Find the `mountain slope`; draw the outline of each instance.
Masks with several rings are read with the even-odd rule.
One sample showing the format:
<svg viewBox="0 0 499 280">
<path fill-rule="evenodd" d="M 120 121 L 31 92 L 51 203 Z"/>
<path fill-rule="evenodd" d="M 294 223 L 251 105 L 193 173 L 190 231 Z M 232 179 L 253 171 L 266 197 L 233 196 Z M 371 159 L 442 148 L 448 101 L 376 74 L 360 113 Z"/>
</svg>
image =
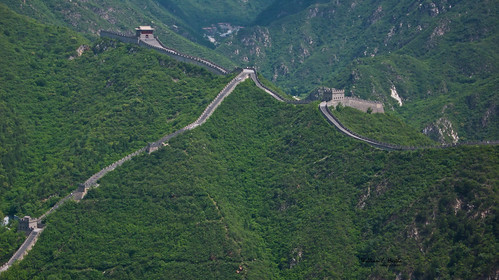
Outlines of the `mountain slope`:
<svg viewBox="0 0 499 280">
<path fill-rule="evenodd" d="M 78 183 L 83 181 L 93 172 L 152 141 L 195 120 L 204 108 L 232 77 L 215 76 L 200 68 L 174 61 L 168 57 L 138 47 L 104 40 L 89 46 L 87 40 L 65 28 L 42 25 L 10 11 L 5 6 L 0 5 L 2 16 L 0 20 L 0 43 L 1 57 L 0 64 L 1 128 L 0 207 L 3 213 L 38 215 L 57 201 Z"/>
<path fill-rule="evenodd" d="M 261 11 L 265 10 L 274 1 L 270 0 L 228 0 L 216 1 L 188 0 L 159 0 L 158 2 L 165 7 L 172 13 L 182 18 L 192 26 L 200 30 L 203 27 L 222 22 L 227 22 L 233 25 L 249 25 Z"/>
<path fill-rule="evenodd" d="M 497 278 L 497 253 L 498 147 L 464 147 L 406 152 L 380 151 L 342 135 L 327 123 L 314 105 L 297 106 L 279 103 L 247 81 L 226 99 L 207 123 L 172 140 L 158 152 L 137 157 L 103 178 L 81 203 L 67 203 L 47 219 L 48 227 L 26 259 L 0 275 L 1 279 L 88 278 L 127 278 L 298 279 L 316 278 L 377 279 L 478 279 Z M 196 67 L 175 62 L 155 52 L 107 40 L 100 40 L 94 43 L 65 28 L 43 25 L 16 14 L 0 4 L 0 85 L 0 160 L 1 205 L 3 213 L 40 213 L 90 174 L 117 158 L 194 120 L 231 77 L 218 77 Z M 2 227 L 0 234 L 1 258 L 6 259 L 21 238 Z M 340 70 L 332 82 L 348 84 L 351 72 Z M 392 57 L 404 58 L 426 70 L 418 58 L 397 53 Z M 366 62 L 362 76 L 376 68 Z M 475 106 L 488 100 L 470 99 Z M 363 66 L 361 59 L 347 67 Z M 481 72 L 484 85 L 491 86 Z M 373 75 L 373 83 L 383 76 Z"/>
<path fill-rule="evenodd" d="M 36 275 L 40 277 L 145 278 L 160 278 L 166 275 L 180 275 L 185 279 L 205 278 L 263 279 L 346 278 L 351 279 L 413 277 L 420 279 L 447 278 L 483 278 L 494 275 L 497 265 L 493 250 L 496 243 L 493 226 L 496 212 L 498 147 L 468 147 L 399 153 L 380 151 L 343 136 L 324 121 L 315 106 L 296 106 L 279 103 L 247 81 L 239 86 L 224 102 L 205 125 L 171 140 L 168 146 L 151 155 L 145 155 L 125 165 L 101 180 L 100 187 L 92 191 L 82 203 L 65 205 L 48 220 L 49 226 L 34 249 L 25 260 L 1 277 L 26 279 Z M 472 166 L 473 172 L 465 171 Z"/>
<path fill-rule="evenodd" d="M 86 34 L 91 38 L 97 36 L 99 30 L 108 30 L 126 33 L 135 33 L 134 28 L 140 25 L 151 25 L 155 27 L 157 36 L 170 47 L 191 55 L 208 59 L 228 68 L 233 68 L 234 64 L 223 56 L 218 54 L 210 49 L 211 44 L 201 37 L 200 33 L 182 19 L 171 13 L 156 1 L 151 0 L 143 1 L 134 0 L 120 1 L 115 0 L 111 1 L 94 0 L 86 1 L 73 1 L 51 0 L 47 1 L 35 0 L 30 1 L 16 0 L 0 0 L 12 9 L 21 14 L 27 15 L 44 23 L 67 27 Z"/>
<path fill-rule="evenodd" d="M 477 2 L 461 1 L 353 1 L 297 1 L 301 3 L 278 6 L 279 1 L 262 13 L 266 20 L 259 25 L 241 30 L 216 49 L 239 63 L 246 65 L 256 65 L 263 74 L 292 94 L 304 97 L 317 85 L 344 88 L 352 95 L 384 102 L 387 107 L 396 111 L 407 122 L 421 131 L 425 129 L 436 140 L 444 142 L 463 140 L 482 140 L 499 138 L 496 124 L 497 120 L 498 54 L 497 50 L 498 38 L 497 2 L 485 0 Z M 400 108 L 397 101 L 391 97 L 393 91 L 398 93 L 404 105 Z"/>
</svg>

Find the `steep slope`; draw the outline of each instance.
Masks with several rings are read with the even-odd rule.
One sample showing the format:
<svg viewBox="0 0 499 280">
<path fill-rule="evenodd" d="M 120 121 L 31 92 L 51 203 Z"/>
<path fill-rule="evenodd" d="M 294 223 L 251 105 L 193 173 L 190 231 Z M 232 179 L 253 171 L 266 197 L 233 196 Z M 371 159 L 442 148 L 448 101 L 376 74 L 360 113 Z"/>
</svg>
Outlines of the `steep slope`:
<svg viewBox="0 0 499 280">
<path fill-rule="evenodd" d="M 483 278 L 496 275 L 497 265 L 494 249 L 497 243 L 494 233 L 497 193 L 498 147 L 476 147 L 397 153 L 380 151 L 342 136 L 326 123 L 314 105 L 298 106 L 279 103 L 247 81 L 229 96 L 205 125 L 171 140 L 168 146 L 156 153 L 138 158 L 101 180 L 99 188 L 90 192 L 87 199 L 78 204 L 70 204 L 54 214 L 48 221 L 49 225 L 37 245 L 24 261 L 1 276 L 6 279 L 39 277 L 82 278 L 159 278 L 180 276 L 185 279 L 263 279 L 345 278 L 352 279 L 410 277 L 421 279 L 446 278 Z M 465 171 L 472 166 L 473 172 Z"/>
<path fill-rule="evenodd" d="M 391 1 L 387 0 L 371 1 L 294 1 L 282 6 L 277 2 L 262 13 L 261 25 L 241 30 L 217 49 L 241 64 L 256 65 L 263 74 L 292 94 L 304 96 L 318 85 L 323 84 L 333 87 L 344 88 L 353 95 L 383 101 L 388 107 L 396 110 L 405 121 L 423 132 L 423 128 L 438 141 L 448 142 L 463 140 L 494 139 L 499 137 L 497 129 L 497 89 L 498 58 L 497 45 L 498 7 L 496 1 Z M 398 102 L 390 96 L 397 92 L 404 105 L 400 109 Z"/>
<path fill-rule="evenodd" d="M 51 0 L 46 1 L 36 0 L 29 1 L 17 0 L 0 0 L 12 9 L 21 14 L 27 15 L 44 23 L 67 27 L 80 32 L 86 33 L 90 37 L 97 35 L 99 30 L 109 30 L 127 33 L 134 33 L 134 28 L 140 25 L 152 25 L 156 28 L 156 32 L 160 39 L 170 47 L 191 55 L 203 57 L 229 68 L 233 68 L 234 64 L 223 56 L 219 55 L 210 49 L 211 45 L 207 40 L 202 38 L 202 34 L 181 18 L 171 13 L 156 1 L 152 0 L 141 1 L 135 0 L 119 1 L 115 0 L 111 1 L 94 0 L 86 1 L 73 1 Z"/>
<path fill-rule="evenodd" d="M 437 143 L 403 122 L 396 116 L 391 111 L 383 114 L 367 114 L 354 108 L 338 106 L 333 110 L 331 110 L 332 114 L 340 121 L 342 125 L 346 127 L 350 130 L 364 137 L 386 143 L 408 146 L 432 146 L 437 145 Z"/>
<path fill-rule="evenodd" d="M 165 7 L 172 13 L 183 19 L 193 27 L 198 29 L 218 23 L 225 22 L 234 25 L 242 25 L 246 26 L 253 22 L 256 16 L 261 12 L 265 10 L 268 6 L 272 4 L 273 0 L 229 0 L 213 1 L 191 0 L 159 0 L 158 2 Z"/>
<path fill-rule="evenodd" d="M 4 214 L 21 214 L 39 215 L 92 173 L 119 158 L 195 120 L 204 108 L 231 78 L 213 75 L 200 68 L 176 62 L 153 51 L 105 40 L 89 46 L 86 39 L 65 28 L 42 25 L 10 11 L 4 5 L 0 5 L 2 16 L 0 20 L 0 48 L 1 52 L 0 69 L 1 122 L 0 151 L 0 208 Z"/>
<path fill-rule="evenodd" d="M 261 66 L 264 74 L 290 89 L 296 88 L 295 94 L 303 94 L 309 91 L 299 87 L 302 82 L 299 78 L 311 78 L 306 85 L 320 84 L 327 77 L 356 58 L 374 56 L 395 51 L 412 42 L 418 50 L 411 49 L 410 56 L 420 56 L 425 49 L 435 49 L 443 38 L 453 42 L 461 41 L 460 37 L 477 40 L 481 40 L 495 34 L 496 8 L 493 1 L 482 1 L 478 3 L 470 3 L 466 1 L 445 1 L 425 2 L 380 0 L 367 2 L 349 1 L 316 1 L 293 1 L 284 3 L 278 2 L 262 13 L 270 23 L 243 30 L 219 48 L 242 63 L 246 61 Z M 467 31 L 463 33 L 463 27 L 467 27 Z M 420 48 L 422 42 L 425 48 Z"/>
</svg>

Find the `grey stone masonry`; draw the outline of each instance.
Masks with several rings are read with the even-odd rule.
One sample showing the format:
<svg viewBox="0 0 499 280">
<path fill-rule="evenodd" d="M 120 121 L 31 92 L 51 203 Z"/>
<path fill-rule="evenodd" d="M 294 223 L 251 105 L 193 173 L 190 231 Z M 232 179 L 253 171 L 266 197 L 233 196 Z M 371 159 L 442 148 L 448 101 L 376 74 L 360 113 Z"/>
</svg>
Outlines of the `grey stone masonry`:
<svg viewBox="0 0 499 280">
<path fill-rule="evenodd" d="M 309 100 L 316 101 L 314 100 L 327 101 L 345 98 L 344 97 L 344 90 L 335 89 L 335 88 L 322 87 L 318 87 L 317 89 L 310 94 L 307 98 Z"/>
<path fill-rule="evenodd" d="M 24 216 L 24 217 L 20 219 L 18 229 L 28 234 L 35 229 L 39 228 L 38 227 L 38 219 L 31 218 L 30 216 Z"/>
<path fill-rule="evenodd" d="M 33 247 L 43 230 L 43 228 L 36 228 L 31 231 L 26 239 L 21 246 L 14 254 L 9 260 L 9 261 L 0 267 L 0 273 L 4 271 L 5 271 L 17 261 L 18 261 L 22 260 L 29 250 Z"/>
<path fill-rule="evenodd" d="M 139 38 L 132 35 L 128 35 L 116 32 L 100 30 L 100 36 L 121 41 L 125 43 L 138 44 Z"/>
<path fill-rule="evenodd" d="M 215 74 L 225 75 L 229 73 L 229 71 L 222 67 L 208 60 L 197 57 L 191 56 L 180 52 L 171 48 L 166 47 L 160 40 L 152 35 L 152 33 L 148 34 L 143 33 L 149 28 L 153 29 L 149 26 L 142 26 L 136 29 L 137 32 L 135 36 L 131 35 L 122 34 L 117 32 L 100 30 L 100 36 L 119 40 L 125 43 L 130 43 L 149 48 L 154 49 L 171 57 L 177 60 L 182 62 L 194 64 L 203 67 L 211 72 Z"/>
<path fill-rule="evenodd" d="M 327 102 L 328 106 L 332 107 L 336 107 L 340 104 L 347 107 L 351 107 L 359 110 L 364 112 L 368 112 L 370 108 L 372 113 L 384 113 L 383 103 L 379 102 L 372 101 L 360 99 L 355 97 L 336 97 L 336 99 L 331 100 Z"/>
<path fill-rule="evenodd" d="M 229 71 L 218 65 L 210 61 L 196 57 L 187 55 L 170 48 L 166 47 L 157 37 L 153 39 L 140 39 L 138 43 L 139 45 L 157 50 L 177 60 L 182 62 L 194 64 L 203 67 L 211 72 L 215 74 L 224 75 L 228 74 Z"/>
<path fill-rule="evenodd" d="M 328 106 L 335 107 L 341 104 L 344 106 L 355 108 L 364 112 L 368 112 L 370 109 L 372 113 L 384 113 L 383 103 L 379 102 L 371 101 L 358 98 L 354 97 L 345 97 L 345 91 L 333 88 L 319 87 L 306 98 L 312 101 L 317 100 L 324 101 L 328 102 Z"/>
</svg>

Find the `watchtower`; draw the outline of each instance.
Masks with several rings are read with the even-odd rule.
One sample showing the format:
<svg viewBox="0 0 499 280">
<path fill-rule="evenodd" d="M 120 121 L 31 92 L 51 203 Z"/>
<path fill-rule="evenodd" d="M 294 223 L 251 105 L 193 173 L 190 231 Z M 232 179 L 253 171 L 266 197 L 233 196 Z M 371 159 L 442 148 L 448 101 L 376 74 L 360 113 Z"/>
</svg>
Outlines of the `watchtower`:
<svg viewBox="0 0 499 280">
<path fill-rule="evenodd" d="M 73 196 L 76 201 L 78 201 L 82 200 L 87 193 L 89 188 L 84 184 L 80 183 L 76 191 Z"/>
<path fill-rule="evenodd" d="M 137 28 L 135 28 L 136 32 L 136 36 L 140 39 L 154 39 L 154 35 L 153 34 L 154 30 L 155 29 L 150 26 L 140 26 Z"/>
<path fill-rule="evenodd" d="M 345 97 L 344 93 L 346 92 L 343 90 L 342 90 L 334 89 L 334 88 L 332 89 L 331 90 L 332 95 L 331 100 L 343 100 Z"/>
<path fill-rule="evenodd" d="M 309 100 L 313 100 L 311 101 L 317 100 L 326 101 L 337 100 L 341 100 L 345 98 L 344 94 L 345 92 L 346 91 L 337 89 L 333 88 L 323 87 L 318 87 L 306 98 Z"/>
<path fill-rule="evenodd" d="M 18 227 L 20 231 L 25 231 L 23 232 L 29 233 L 33 230 L 38 228 L 38 220 L 36 219 L 34 219 L 29 216 L 25 216 L 19 221 L 19 225 Z"/>
<path fill-rule="evenodd" d="M 158 143 L 149 143 L 146 148 L 146 152 L 149 154 L 150 154 L 158 150 L 160 147 Z"/>
</svg>

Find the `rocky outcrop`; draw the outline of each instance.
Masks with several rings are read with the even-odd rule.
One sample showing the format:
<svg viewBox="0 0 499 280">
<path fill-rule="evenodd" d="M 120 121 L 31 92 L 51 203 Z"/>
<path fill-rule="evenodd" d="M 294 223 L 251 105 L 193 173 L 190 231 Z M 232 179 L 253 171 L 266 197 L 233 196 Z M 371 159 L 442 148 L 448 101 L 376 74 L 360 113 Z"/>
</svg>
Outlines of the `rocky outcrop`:
<svg viewBox="0 0 499 280">
<path fill-rule="evenodd" d="M 451 143 L 456 144 L 459 140 L 458 134 L 454 130 L 451 121 L 443 117 L 434 122 L 423 129 L 423 133 L 429 137 L 433 140 L 442 143 Z"/>
</svg>

